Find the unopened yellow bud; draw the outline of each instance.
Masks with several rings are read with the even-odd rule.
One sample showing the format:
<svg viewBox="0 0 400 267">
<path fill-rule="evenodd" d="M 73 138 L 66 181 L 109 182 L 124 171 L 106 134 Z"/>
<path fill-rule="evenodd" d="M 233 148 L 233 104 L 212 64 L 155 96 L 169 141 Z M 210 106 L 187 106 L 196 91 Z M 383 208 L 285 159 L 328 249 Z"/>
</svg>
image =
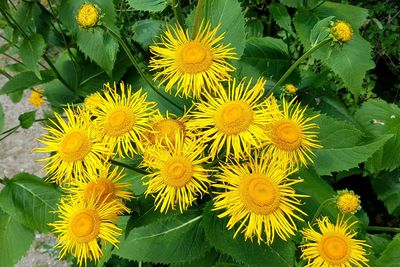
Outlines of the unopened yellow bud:
<svg viewBox="0 0 400 267">
<path fill-rule="evenodd" d="M 295 94 L 297 91 L 297 87 L 292 84 L 286 84 L 285 87 L 285 91 L 290 94 Z"/>
<path fill-rule="evenodd" d="M 357 212 L 357 211 L 361 209 L 361 204 L 360 197 L 357 195 L 352 191 L 346 190 L 341 190 L 343 191 L 338 191 L 338 194 L 336 198 L 336 204 L 339 210 L 343 213 L 349 213 L 353 214 Z"/>
<path fill-rule="evenodd" d="M 99 8 L 95 5 L 90 3 L 85 3 L 80 7 L 76 16 L 76 20 L 80 27 L 84 28 L 86 29 L 95 27 L 98 23 L 100 19 L 100 12 Z"/>
<path fill-rule="evenodd" d="M 344 21 L 338 21 L 334 23 L 331 28 L 331 32 L 335 39 L 341 42 L 347 42 L 351 40 L 353 35 L 353 31 L 351 25 L 348 23 Z"/>
</svg>

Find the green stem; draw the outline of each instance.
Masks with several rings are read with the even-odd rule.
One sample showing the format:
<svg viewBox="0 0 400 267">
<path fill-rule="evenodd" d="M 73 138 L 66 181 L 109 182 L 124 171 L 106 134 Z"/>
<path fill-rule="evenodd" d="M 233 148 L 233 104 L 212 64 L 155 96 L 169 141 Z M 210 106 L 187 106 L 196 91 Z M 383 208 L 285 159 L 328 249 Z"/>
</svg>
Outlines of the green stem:
<svg viewBox="0 0 400 267">
<path fill-rule="evenodd" d="M 192 37 L 194 38 L 197 34 L 198 27 L 199 23 L 199 19 L 203 8 L 205 3 L 205 0 L 199 0 L 196 8 L 194 20 L 193 29 Z"/>
<path fill-rule="evenodd" d="M 311 224 L 314 224 L 315 221 L 320 214 L 323 209 L 324 209 L 326 205 L 332 202 L 334 202 L 334 198 L 330 198 L 321 203 L 314 215 L 311 221 Z"/>
<path fill-rule="evenodd" d="M 151 88 L 154 92 L 171 104 L 180 110 L 184 110 L 182 108 L 172 101 L 160 93 L 158 88 L 156 88 L 156 87 L 152 81 L 148 79 L 148 78 L 140 67 L 139 64 L 134 57 L 126 44 L 122 39 L 119 34 L 114 31 L 106 26 L 105 25 L 101 26 L 103 27 L 111 33 L 111 34 L 118 42 L 124 50 L 131 62 L 138 72 L 139 74 L 142 78 Z"/>
<path fill-rule="evenodd" d="M 175 17 L 179 25 L 183 28 L 184 26 L 184 22 L 183 15 L 182 13 L 180 0 L 174 0 L 171 7 L 172 7 Z"/>
<path fill-rule="evenodd" d="M 381 226 L 367 226 L 366 229 L 368 231 L 386 232 L 389 232 L 400 233 L 400 228 L 385 227 Z"/>
<path fill-rule="evenodd" d="M 272 91 L 273 92 L 277 89 L 298 66 L 299 64 L 307 58 L 314 52 L 326 44 L 330 43 L 331 41 L 331 39 L 329 38 L 322 41 L 316 45 L 312 47 L 305 53 L 299 58 L 296 61 L 285 73 L 278 81 L 273 88 Z"/>
<path fill-rule="evenodd" d="M 114 165 L 119 166 L 124 168 L 129 169 L 142 174 L 149 174 L 148 172 L 139 168 L 134 167 L 122 162 L 110 159 L 109 162 Z"/>
</svg>

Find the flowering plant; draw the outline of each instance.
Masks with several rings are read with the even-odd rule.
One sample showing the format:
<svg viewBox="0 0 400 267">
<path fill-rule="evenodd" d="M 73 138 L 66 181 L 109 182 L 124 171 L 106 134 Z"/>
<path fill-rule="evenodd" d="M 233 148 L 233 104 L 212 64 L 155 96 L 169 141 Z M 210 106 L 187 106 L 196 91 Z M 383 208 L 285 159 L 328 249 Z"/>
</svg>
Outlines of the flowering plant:
<svg viewBox="0 0 400 267">
<path fill-rule="evenodd" d="M 35 121 L 41 121 L 46 132 L 39 139 L 41 145 L 33 151 L 40 154 L 44 177 L 22 172 L 11 179 L 3 179 L 4 188 L 0 194 L 0 266 L 13 266 L 31 244 L 34 231 L 53 233 L 58 239 L 55 247 L 61 258 L 69 259 L 74 265 L 185 266 L 376 266 L 395 263 L 399 239 L 390 234 L 381 236 L 375 232 L 399 232 L 399 228 L 375 225 L 369 222 L 372 210 L 363 208 L 363 192 L 356 186 L 343 190 L 339 180 L 352 180 L 356 175 L 368 177 L 378 197 L 386 206 L 388 215 L 398 218 L 400 209 L 399 194 L 390 187 L 399 187 L 399 180 L 387 181 L 390 175 L 398 177 L 400 140 L 400 108 L 381 99 L 365 99 L 362 90 L 366 72 L 374 68 L 370 44 L 360 34 L 359 29 L 367 18 L 367 10 L 356 6 L 325 1 L 283 1 L 265 6 L 263 2 L 252 6 L 249 1 L 227 0 L 202 0 L 186 3 L 177 0 L 71 1 L 37 1 L 0 4 L 6 44 L 1 52 L 16 51 L 21 60 L 14 76 L 2 71 L 9 79 L 0 92 L 19 102 L 25 89 L 33 88 L 29 100 L 35 108 L 42 108 L 47 101 L 52 111 L 37 120 L 35 111 L 21 114 L 19 126 L 3 131 L 4 114 L 0 104 L 0 123 L 1 141 L 20 128 L 29 128 Z M 268 10 L 269 27 L 274 20 L 278 38 L 269 37 L 273 33 L 254 12 L 259 7 Z M 344 87 L 357 105 L 354 113 L 342 103 L 336 92 Z"/>
</svg>

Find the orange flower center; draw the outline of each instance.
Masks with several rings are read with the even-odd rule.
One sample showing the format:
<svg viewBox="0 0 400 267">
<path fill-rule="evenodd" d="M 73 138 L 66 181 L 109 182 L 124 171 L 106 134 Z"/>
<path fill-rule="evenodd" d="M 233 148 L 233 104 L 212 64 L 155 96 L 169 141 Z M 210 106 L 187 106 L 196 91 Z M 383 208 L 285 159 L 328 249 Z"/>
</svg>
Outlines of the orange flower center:
<svg viewBox="0 0 400 267">
<path fill-rule="evenodd" d="M 293 151 L 297 149 L 301 146 L 302 138 L 302 133 L 300 129 L 296 124 L 289 120 L 282 120 L 272 125 L 272 130 L 270 136 L 274 145 L 279 148 L 283 150 L 289 151 Z"/>
<path fill-rule="evenodd" d="M 119 137 L 132 130 L 135 125 L 136 121 L 136 116 L 130 108 L 123 106 L 119 107 L 116 107 L 110 111 L 106 118 L 104 125 L 104 131 L 106 135 L 114 137 Z"/>
<path fill-rule="evenodd" d="M 64 160 L 68 162 L 72 162 L 79 161 L 83 160 L 87 154 L 91 151 L 92 145 L 91 141 L 89 139 L 88 135 L 82 129 L 76 129 L 71 132 L 65 135 L 62 140 L 60 146 L 59 151 L 60 157 Z"/>
<path fill-rule="evenodd" d="M 252 123 L 253 119 L 254 113 L 252 109 L 247 103 L 240 101 L 233 101 L 226 103 L 219 108 L 218 109 L 214 117 L 215 124 L 219 131 L 226 135 L 236 135 L 247 130 Z"/>
<path fill-rule="evenodd" d="M 84 210 L 74 215 L 71 219 L 69 224 L 71 235 L 78 243 L 86 243 L 92 240 L 96 239 L 99 233 L 100 225 L 100 219 L 98 215 L 95 211 L 91 210 Z"/>
<path fill-rule="evenodd" d="M 209 48 L 203 44 L 197 41 L 190 41 L 182 46 L 177 52 L 177 65 L 180 71 L 184 73 L 188 73 L 193 74 L 201 72 L 209 69 L 212 63 L 212 55 Z"/>
<path fill-rule="evenodd" d="M 324 260 L 334 265 L 338 264 L 342 264 L 346 262 L 350 254 L 350 250 L 348 245 L 348 241 L 342 236 L 336 233 L 335 233 L 323 238 L 320 242 L 319 247 L 320 253 Z"/>
<path fill-rule="evenodd" d="M 166 161 L 161 169 L 161 176 L 166 184 L 177 188 L 182 187 L 188 183 L 192 178 L 193 170 L 193 166 L 191 161 L 186 158 L 182 156 L 174 156 Z"/>
</svg>

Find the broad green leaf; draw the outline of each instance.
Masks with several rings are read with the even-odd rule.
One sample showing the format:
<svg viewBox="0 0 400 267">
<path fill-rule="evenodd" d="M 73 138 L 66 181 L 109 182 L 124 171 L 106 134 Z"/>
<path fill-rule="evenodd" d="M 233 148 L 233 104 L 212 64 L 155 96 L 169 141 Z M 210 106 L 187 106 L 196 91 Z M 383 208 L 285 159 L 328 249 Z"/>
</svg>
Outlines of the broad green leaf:
<svg viewBox="0 0 400 267">
<path fill-rule="evenodd" d="M 28 112 L 21 114 L 18 118 L 18 119 L 22 128 L 26 129 L 30 128 L 33 124 L 35 120 L 36 112 L 37 111 L 30 111 L 32 112 Z"/>
<path fill-rule="evenodd" d="M 400 266 L 400 252 L 399 254 L 400 248 L 400 234 L 398 234 L 389 244 L 385 250 L 383 252 L 379 258 L 377 262 L 380 266 L 391 267 L 396 267 Z"/>
<path fill-rule="evenodd" d="M 204 217 L 202 222 L 206 235 L 207 239 L 212 246 L 223 253 L 228 255 L 238 262 L 245 264 L 246 266 L 259 267 L 277 266 L 284 267 L 293 267 L 295 260 L 295 245 L 290 241 L 282 241 L 276 236 L 272 245 L 268 246 L 264 244 L 259 245 L 256 241 L 249 240 L 245 241 L 243 234 L 238 234 L 233 240 L 234 230 L 227 230 L 226 226 L 227 220 L 226 218 L 222 219 L 218 218 L 216 212 L 211 211 L 212 207 L 212 201 L 205 207 Z"/>
<path fill-rule="evenodd" d="M 75 94 L 70 90 L 63 84 L 58 80 L 55 80 L 50 82 L 43 85 L 44 93 L 44 95 L 49 102 L 53 105 L 58 106 L 63 105 L 69 103 L 73 103 L 78 100 L 78 96 Z"/>
<path fill-rule="evenodd" d="M 334 17 L 333 16 L 329 16 L 329 17 L 323 19 L 317 22 L 314 26 L 311 32 L 310 37 L 310 42 L 313 47 L 325 39 L 329 36 L 330 30 L 329 31 L 330 24 Z"/>
<path fill-rule="evenodd" d="M 4 110 L 2 105 L 0 102 L 0 135 L 3 131 L 5 118 Z"/>
<path fill-rule="evenodd" d="M 221 25 L 219 29 L 217 34 L 224 34 L 224 38 L 221 42 L 226 45 L 230 43 L 232 47 L 234 47 L 238 57 L 240 58 L 242 54 L 245 47 L 245 39 L 246 35 L 245 30 L 245 22 L 242 10 L 240 4 L 237 0 L 215 0 L 211 1 L 207 1 L 202 11 L 202 15 L 200 21 L 203 19 L 205 21 L 209 20 L 212 26 L 216 27 L 220 23 Z M 186 23 L 188 27 L 190 34 L 193 30 L 194 16 L 195 10 L 193 10 L 187 18 Z"/>
<path fill-rule="evenodd" d="M 0 95 L 13 93 L 18 91 L 22 91 L 33 86 L 49 82 L 55 78 L 53 72 L 49 70 L 45 70 L 47 71 L 40 71 L 42 79 L 37 78 L 37 76 L 33 73 L 35 72 L 29 72 L 31 71 L 19 73 L 11 78 L 9 81 L 4 84 L 0 91 Z"/>
<path fill-rule="evenodd" d="M 379 257 L 380 255 L 386 248 L 390 242 L 390 240 L 387 235 L 383 234 L 366 234 L 365 240 L 366 240 L 369 245 L 371 245 L 374 252 L 375 256 Z"/>
<path fill-rule="evenodd" d="M 372 179 L 372 186 L 378 197 L 378 199 L 382 201 L 390 214 L 395 215 L 400 215 L 400 170 L 396 170 L 398 171 L 380 173 L 376 178 Z"/>
<path fill-rule="evenodd" d="M 284 4 L 278 3 L 271 3 L 268 8 L 271 14 L 278 26 L 289 32 L 293 32 L 292 29 L 291 22 L 291 18 Z"/>
<path fill-rule="evenodd" d="M 269 37 L 263 37 L 261 38 L 252 38 L 247 41 L 245 50 L 240 61 L 242 68 L 254 68 L 258 70 L 262 76 L 272 80 L 277 81 L 286 71 L 290 67 L 291 63 L 290 57 L 287 51 L 287 46 L 282 40 Z M 289 77 L 289 81 L 291 76 L 293 80 L 299 73 L 295 72 Z M 244 72 L 248 72 L 246 69 Z M 252 77 L 256 79 L 258 77 Z"/>
<path fill-rule="evenodd" d="M 263 35 L 264 27 L 263 23 L 261 19 L 255 18 L 257 19 L 252 19 L 247 21 L 245 27 L 246 35 L 247 39 L 253 37 L 262 37 Z"/>
<path fill-rule="evenodd" d="M 166 218 L 168 219 L 161 219 L 156 222 L 141 227 L 133 228 L 125 240 L 121 241 L 119 245 L 119 249 L 115 251 L 115 254 L 121 257 L 137 261 L 160 263 L 168 264 L 173 263 L 182 263 L 190 261 L 200 257 L 205 254 L 209 247 L 205 240 L 204 231 L 200 226 L 202 216 L 197 213 L 187 212 L 186 213 Z"/>
<path fill-rule="evenodd" d="M 363 104 L 360 109 L 358 109 L 354 116 L 358 123 L 372 135 L 376 137 L 379 137 L 386 134 L 395 134 L 392 138 L 388 140 L 384 147 L 375 153 L 373 157 L 367 162 L 366 169 L 370 172 L 376 174 L 383 170 L 390 171 L 400 167 L 400 153 L 397 152 L 400 150 L 400 108 L 394 104 L 389 104 L 380 99 L 371 99 Z"/>
<path fill-rule="evenodd" d="M 164 10 L 167 6 L 167 1 L 165 0 L 128 0 L 128 2 L 129 6 L 137 10 L 144 11 L 156 12 L 160 12 Z"/>
<path fill-rule="evenodd" d="M 57 209 L 57 204 L 61 195 L 60 191 L 52 184 L 47 183 L 35 176 L 27 173 L 19 173 L 9 181 L 0 193 L 0 207 L 9 214 L 15 216 L 18 221 L 30 229 L 45 232 L 49 231 L 48 223 L 53 222 L 56 218 L 57 214 L 49 212 Z"/>
<path fill-rule="evenodd" d="M 0 209 L 0 266 L 5 267 L 13 267 L 18 262 L 21 257 L 25 255 L 31 244 L 34 239 L 34 232 L 28 229 L 22 225 L 16 220 L 14 216 L 11 216 Z"/>
<path fill-rule="evenodd" d="M 82 0 L 78 0 L 74 1 L 62 1 L 60 8 L 60 18 L 63 23 L 72 33 L 76 35 L 76 39 L 78 47 L 84 54 L 105 70 L 108 75 L 111 76 L 119 46 L 118 43 L 108 31 L 103 30 L 103 28 L 97 27 L 91 30 L 81 29 L 75 19 L 71 19 L 71 17 L 76 15 L 80 6 L 87 1 Z M 105 0 L 96 0 L 93 1 L 102 11 L 101 23 L 106 27 L 108 27 L 118 32 L 118 29 L 115 25 L 115 10 L 113 1 Z"/>
<path fill-rule="evenodd" d="M 160 35 L 162 30 L 165 25 L 165 22 L 160 20 L 146 19 L 145 20 L 141 20 L 137 21 L 133 24 L 132 29 L 133 34 L 132 39 L 137 42 L 145 49 L 146 49 L 151 45 L 152 45 L 155 38 Z"/>
<path fill-rule="evenodd" d="M 40 74 L 38 65 L 39 61 L 43 54 L 44 54 L 46 45 L 42 35 L 38 34 L 34 34 L 29 37 L 30 38 L 25 38 L 22 43 L 19 49 L 19 53 L 23 62 L 27 67 L 30 70 L 34 72 L 36 76 L 40 79 L 42 79 L 41 75 Z"/>
<path fill-rule="evenodd" d="M 326 116 L 321 116 L 315 121 L 320 127 L 319 139 L 323 148 L 315 150 L 315 154 L 316 154 L 314 162 L 317 173 L 321 175 L 329 175 L 333 172 L 345 171 L 358 166 L 358 164 L 366 161 L 392 137 L 392 135 L 385 135 L 368 142 L 361 142 L 361 133 L 359 130 L 347 123 L 335 120 Z"/>
<path fill-rule="evenodd" d="M 303 2 L 302 0 L 282 0 L 278 1 L 289 7 L 297 8 L 301 6 L 302 6 Z"/>
</svg>

